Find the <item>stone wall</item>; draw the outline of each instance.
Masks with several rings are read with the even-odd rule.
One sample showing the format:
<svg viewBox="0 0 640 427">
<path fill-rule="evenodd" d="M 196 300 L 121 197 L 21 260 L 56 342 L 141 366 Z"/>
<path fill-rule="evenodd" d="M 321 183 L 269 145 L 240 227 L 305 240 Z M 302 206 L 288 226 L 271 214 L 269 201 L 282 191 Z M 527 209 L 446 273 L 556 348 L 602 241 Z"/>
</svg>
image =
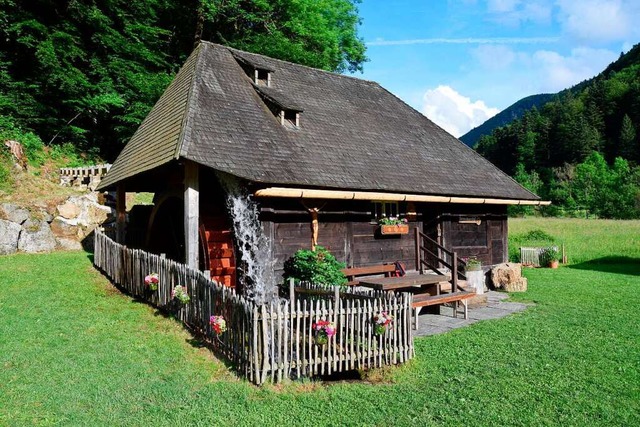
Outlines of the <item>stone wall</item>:
<svg viewBox="0 0 640 427">
<path fill-rule="evenodd" d="M 0 203 L 0 255 L 10 254 L 18 252 L 36 253 L 57 250 L 79 250 L 83 248 L 83 243 L 96 227 L 113 222 L 115 217 L 114 209 L 99 203 L 97 192 L 70 197 L 61 204 L 48 207 L 22 207 L 9 203 Z"/>
</svg>

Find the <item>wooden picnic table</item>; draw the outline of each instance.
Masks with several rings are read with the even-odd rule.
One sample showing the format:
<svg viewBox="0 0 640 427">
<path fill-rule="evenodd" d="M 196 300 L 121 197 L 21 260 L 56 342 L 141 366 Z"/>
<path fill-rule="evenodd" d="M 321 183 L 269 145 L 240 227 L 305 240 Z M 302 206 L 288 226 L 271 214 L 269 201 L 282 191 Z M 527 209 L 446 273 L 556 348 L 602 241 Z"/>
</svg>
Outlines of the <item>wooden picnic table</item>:
<svg viewBox="0 0 640 427">
<path fill-rule="evenodd" d="M 450 276 L 429 274 L 421 274 L 417 275 L 408 275 L 401 277 L 364 278 L 359 279 L 359 286 L 369 287 L 378 290 L 390 291 L 403 290 L 410 290 L 410 288 L 431 286 L 443 282 L 450 280 Z"/>
</svg>

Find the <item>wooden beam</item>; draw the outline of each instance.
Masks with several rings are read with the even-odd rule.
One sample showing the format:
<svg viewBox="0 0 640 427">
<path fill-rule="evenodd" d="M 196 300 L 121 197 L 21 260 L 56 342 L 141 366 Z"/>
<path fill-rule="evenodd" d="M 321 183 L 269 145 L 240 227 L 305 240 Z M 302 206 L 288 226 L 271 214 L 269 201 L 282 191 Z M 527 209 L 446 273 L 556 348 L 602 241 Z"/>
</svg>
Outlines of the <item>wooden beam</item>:
<svg viewBox="0 0 640 427">
<path fill-rule="evenodd" d="M 397 193 L 369 192 L 363 191 L 325 190 L 302 188 L 268 187 L 269 188 L 260 189 L 255 192 L 255 196 L 260 197 L 275 197 L 317 199 L 346 200 L 387 201 L 426 202 L 447 203 L 470 204 L 515 205 L 529 205 L 540 206 L 549 205 L 551 201 L 533 200 L 505 199 L 499 199 L 479 197 L 467 197 L 424 195 Z"/>
<path fill-rule="evenodd" d="M 199 269 L 199 179 L 199 167 L 196 163 L 185 160 L 184 169 L 184 223 L 185 245 L 185 264 L 194 269 Z"/>
<path fill-rule="evenodd" d="M 126 193 L 124 185 L 121 183 L 117 185 L 116 196 L 116 242 L 121 244 L 125 244 L 126 222 Z"/>
</svg>

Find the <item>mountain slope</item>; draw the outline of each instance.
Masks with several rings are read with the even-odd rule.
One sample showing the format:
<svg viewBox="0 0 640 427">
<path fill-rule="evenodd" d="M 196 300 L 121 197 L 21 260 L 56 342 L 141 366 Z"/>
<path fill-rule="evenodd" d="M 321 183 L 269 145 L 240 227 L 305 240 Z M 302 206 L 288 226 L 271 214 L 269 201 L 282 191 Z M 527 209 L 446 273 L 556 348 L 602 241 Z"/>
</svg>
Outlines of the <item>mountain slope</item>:
<svg viewBox="0 0 640 427">
<path fill-rule="evenodd" d="M 535 107 L 539 109 L 546 103 L 552 100 L 556 94 L 536 94 L 524 98 L 518 101 L 486 121 L 481 125 L 471 130 L 467 133 L 459 138 L 462 142 L 471 147 L 475 145 L 482 135 L 489 135 L 495 129 L 511 122 L 515 119 L 521 118 L 525 112 Z"/>
</svg>

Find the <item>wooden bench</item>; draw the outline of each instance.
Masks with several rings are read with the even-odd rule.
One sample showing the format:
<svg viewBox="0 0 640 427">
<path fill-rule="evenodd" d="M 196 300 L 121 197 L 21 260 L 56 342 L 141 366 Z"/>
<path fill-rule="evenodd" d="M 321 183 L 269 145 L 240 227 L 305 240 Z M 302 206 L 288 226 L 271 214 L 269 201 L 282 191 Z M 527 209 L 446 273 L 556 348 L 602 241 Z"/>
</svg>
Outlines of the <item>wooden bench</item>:
<svg viewBox="0 0 640 427">
<path fill-rule="evenodd" d="M 418 329 L 418 312 L 421 307 L 439 305 L 452 302 L 454 303 L 453 310 L 454 317 L 457 317 L 457 301 L 463 301 L 464 313 L 464 320 L 468 319 L 468 308 L 466 300 L 475 296 L 475 292 L 469 291 L 457 291 L 455 292 L 445 293 L 436 295 L 424 294 L 414 294 L 412 306 L 415 310 L 414 328 Z"/>
<path fill-rule="evenodd" d="M 383 265 L 378 265 L 362 267 L 356 267 L 346 268 L 341 270 L 347 278 L 349 282 L 346 284 L 349 286 L 354 286 L 360 284 L 356 277 L 364 276 L 368 276 L 384 274 L 384 277 L 391 277 L 391 274 L 396 271 L 395 264 L 381 264 Z"/>
</svg>

